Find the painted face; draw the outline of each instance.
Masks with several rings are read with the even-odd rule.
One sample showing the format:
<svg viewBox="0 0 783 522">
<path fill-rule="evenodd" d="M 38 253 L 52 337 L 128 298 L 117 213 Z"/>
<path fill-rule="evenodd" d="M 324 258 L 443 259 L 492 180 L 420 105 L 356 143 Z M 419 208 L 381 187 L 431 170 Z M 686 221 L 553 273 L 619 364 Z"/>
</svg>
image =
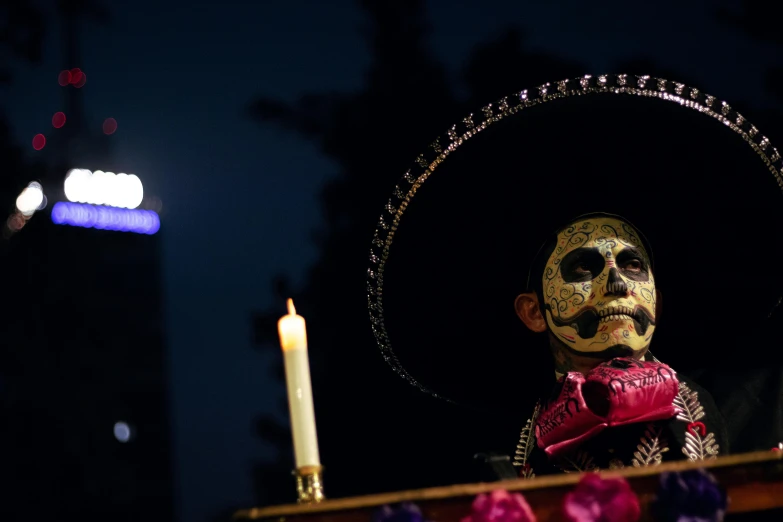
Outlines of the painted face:
<svg viewBox="0 0 783 522">
<path fill-rule="evenodd" d="M 611 358 L 619 356 L 640 356 L 646 352 L 655 329 L 655 285 L 648 254 L 645 250 L 637 232 L 628 224 L 615 218 L 598 216 L 574 223 L 558 234 L 557 243 L 545 266 L 542 283 L 546 321 L 552 333 L 567 347 L 581 355 L 599 358 Z"/>
</svg>

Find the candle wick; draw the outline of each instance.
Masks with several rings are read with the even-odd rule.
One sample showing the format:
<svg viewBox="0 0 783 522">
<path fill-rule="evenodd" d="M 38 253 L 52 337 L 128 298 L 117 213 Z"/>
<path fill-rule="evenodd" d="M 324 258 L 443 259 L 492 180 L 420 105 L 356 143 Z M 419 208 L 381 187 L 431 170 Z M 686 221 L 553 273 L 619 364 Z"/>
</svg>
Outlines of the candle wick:
<svg viewBox="0 0 783 522">
<path fill-rule="evenodd" d="M 296 315 L 296 310 L 294 306 L 293 301 L 290 297 L 287 301 L 287 307 L 289 315 Z"/>
</svg>

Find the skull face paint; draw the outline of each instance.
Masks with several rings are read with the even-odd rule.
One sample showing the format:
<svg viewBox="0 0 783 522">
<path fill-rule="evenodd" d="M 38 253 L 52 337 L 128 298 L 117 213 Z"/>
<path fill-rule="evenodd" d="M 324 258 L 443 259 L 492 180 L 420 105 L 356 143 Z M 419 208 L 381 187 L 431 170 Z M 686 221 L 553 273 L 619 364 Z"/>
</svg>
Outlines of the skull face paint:
<svg viewBox="0 0 783 522">
<path fill-rule="evenodd" d="M 609 358 L 620 356 L 641 356 L 646 352 L 655 329 L 655 309 L 656 301 L 655 284 L 648 255 L 637 231 L 628 224 L 616 218 L 601 216 L 576 222 L 558 233 L 557 243 L 544 268 L 542 287 L 546 320 L 551 333 L 568 348 L 586 357 Z"/>
</svg>

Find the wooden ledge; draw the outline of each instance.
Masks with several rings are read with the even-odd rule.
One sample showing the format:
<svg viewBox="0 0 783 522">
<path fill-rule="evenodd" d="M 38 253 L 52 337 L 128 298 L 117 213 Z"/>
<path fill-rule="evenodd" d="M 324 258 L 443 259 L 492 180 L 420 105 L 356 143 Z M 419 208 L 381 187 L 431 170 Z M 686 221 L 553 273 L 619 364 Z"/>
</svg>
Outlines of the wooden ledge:
<svg viewBox="0 0 783 522">
<path fill-rule="evenodd" d="M 234 515 L 235 519 L 264 519 L 289 520 L 306 518 L 311 521 L 360 520 L 369 521 L 372 512 L 380 506 L 412 501 L 422 508 L 426 519 L 447 522 L 459 519 L 470 513 L 470 505 L 476 495 L 499 489 L 523 492 L 540 521 L 561 520 L 560 507 L 562 496 L 580 480 L 580 474 L 561 474 L 542 477 L 531 480 L 515 480 L 499 482 L 456 485 L 328 500 L 314 505 L 287 505 L 241 510 Z M 660 473 L 702 468 L 707 468 L 727 491 L 731 500 L 728 513 L 735 513 L 783 508 L 783 453 L 775 450 L 722 457 L 708 461 L 693 462 L 681 461 L 666 463 L 654 467 L 634 468 L 600 472 L 603 477 L 623 476 L 628 480 L 644 507 L 655 498 Z"/>
</svg>

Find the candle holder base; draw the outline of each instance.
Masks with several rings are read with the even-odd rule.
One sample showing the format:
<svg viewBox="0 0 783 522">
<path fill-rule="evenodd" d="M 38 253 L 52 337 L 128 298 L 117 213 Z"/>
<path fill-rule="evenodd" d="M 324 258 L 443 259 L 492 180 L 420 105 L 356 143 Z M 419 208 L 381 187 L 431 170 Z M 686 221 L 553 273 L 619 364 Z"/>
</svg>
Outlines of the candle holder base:
<svg viewBox="0 0 783 522">
<path fill-rule="evenodd" d="M 323 483 L 322 479 L 323 471 L 323 467 L 319 466 L 304 466 L 297 469 L 293 472 L 296 479 L 297 495 L 297 502 L 301 504 L 309 504 L 318 503 L 324 500 Z"/>
</svg>

